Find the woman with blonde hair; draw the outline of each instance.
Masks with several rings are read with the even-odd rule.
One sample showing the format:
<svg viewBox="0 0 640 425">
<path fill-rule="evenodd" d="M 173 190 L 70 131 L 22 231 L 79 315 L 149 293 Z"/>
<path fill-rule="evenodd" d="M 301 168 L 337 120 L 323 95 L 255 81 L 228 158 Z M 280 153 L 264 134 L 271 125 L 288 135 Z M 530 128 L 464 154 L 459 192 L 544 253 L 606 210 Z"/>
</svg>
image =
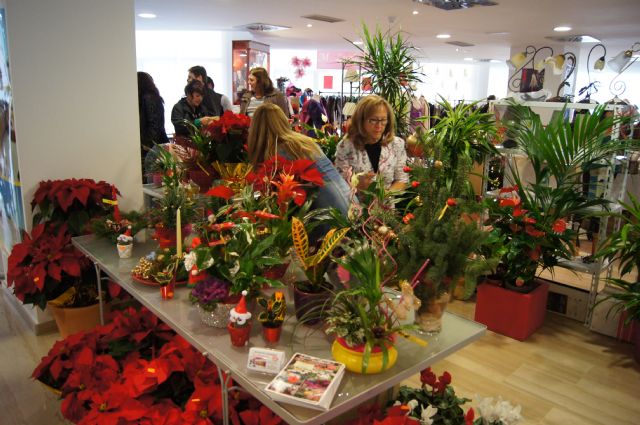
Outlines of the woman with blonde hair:
<svg viewBox="0 0 640 425">
<path fill-rule="evenodd" d="M 317 195 L 313 202 L 315 208 L 335 207 L 346 216 L 350 205 L 350 189 L 331 162 L 324 154 L 315 141 L 309 137 L 292 130 L 284 113 L 279 107 L 273 104 L 264 104 L 257 108 L 253 116 L 247 143 L 250 162 L 255 166 L 276 155 L 282 156 L 290 160 L 303 159 L 310 159 L 315 161 L 315 166 L 323 175 L 324 185 L 318 189 Z"/>
<path fill-rule="evenodd" d="M 359 179 L 357 189 L 366 189 L 370 184 L 377 174 L 381 176 L 387 189 L 392 190 L 399 190 L 404 188 L 410 179 L 404 169 L 407 159 L 404 140 L 395 136 L 395 122 L 393 112 L 388 102 L 380 96 L 374 95 L 369 95 L 360 100 L 352 117 L 350 126 L 346 137 L 341 140 L 337 147 L 335 165 L 345 180 L 350 181 L 352 177 L 357 175 Z"/>
<path fill-rule="evenodd" d="M 240 113 L 252 117 L 255 111 L 260 105 L 269 103 L 274 104 L 281 108 L 287 119 L 290 117 L 289 106 L 288 101 L 281 92 L 276 89 L 265 68 L 259 67 L 251 68 L 248 81 L 250 89 L 243 94 L 240 105 Z"/>
</svg>

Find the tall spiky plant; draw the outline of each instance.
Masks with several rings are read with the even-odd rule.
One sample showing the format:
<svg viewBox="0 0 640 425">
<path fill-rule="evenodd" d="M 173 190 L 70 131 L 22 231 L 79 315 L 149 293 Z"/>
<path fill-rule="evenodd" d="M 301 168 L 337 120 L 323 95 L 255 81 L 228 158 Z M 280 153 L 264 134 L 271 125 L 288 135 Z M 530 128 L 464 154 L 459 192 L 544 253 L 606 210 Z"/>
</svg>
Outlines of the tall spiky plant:
<svg viewBox="0 0 640 425">
<path fill-rule="evenodd" d="M 370 32 L 368 26 L 363 23 L 362 35 L 363 45 L 358 45 L 347 39 L 355 47 L 361 52 L 357 57 L 345 61 L 345 63 L 358 66 L 362 71 L 363 77 L 369 77 L 372 92 L 386 99 L 391 105 L 394 111 L 398 136 L 404 136 L 408 134 L 408 123 L 409 107 L 413 92 L 412 85 L 423 80 L 420 79 L 424 74 L 420 71 L 416 59 L 416 49 L 406 40 L 401 32 L 394 33 L 390 31 L 382 32 L 377 26 L 375 32 Z"/>
</svg>

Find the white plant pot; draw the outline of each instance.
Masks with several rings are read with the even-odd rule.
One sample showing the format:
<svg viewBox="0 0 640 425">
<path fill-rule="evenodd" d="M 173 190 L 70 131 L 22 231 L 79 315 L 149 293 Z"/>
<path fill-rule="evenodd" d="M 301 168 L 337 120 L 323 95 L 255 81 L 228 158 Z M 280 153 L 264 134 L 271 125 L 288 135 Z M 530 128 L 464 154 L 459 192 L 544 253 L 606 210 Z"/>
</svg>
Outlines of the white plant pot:
<svg viewBox="0 0 640 425">
<path fill-rule="evenodd" d="M 120 258 L 124 259 L 129 258 L 132 256 L 133 244 L 123 245 L 117 244 L 117 250 Z"/>
</svg>

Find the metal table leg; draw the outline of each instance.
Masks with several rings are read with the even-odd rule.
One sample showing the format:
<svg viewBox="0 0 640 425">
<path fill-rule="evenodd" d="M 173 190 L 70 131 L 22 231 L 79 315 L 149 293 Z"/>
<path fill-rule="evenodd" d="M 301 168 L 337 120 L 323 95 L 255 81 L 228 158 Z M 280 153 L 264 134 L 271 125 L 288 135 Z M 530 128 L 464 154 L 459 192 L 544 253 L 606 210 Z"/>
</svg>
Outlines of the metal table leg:
<svg viewBox="0 0 640 425">
<path fill-rule="evenodd" d="M 100 320 L 100 324 L 103 325 L 105 324 L 104 317 L 104 310 L 102 290 L 101 277 L 100 269 L 97 263 L 94 262 L 94 267 L 96 272 L 98 291 L 99 308 Z"/>
</svg>

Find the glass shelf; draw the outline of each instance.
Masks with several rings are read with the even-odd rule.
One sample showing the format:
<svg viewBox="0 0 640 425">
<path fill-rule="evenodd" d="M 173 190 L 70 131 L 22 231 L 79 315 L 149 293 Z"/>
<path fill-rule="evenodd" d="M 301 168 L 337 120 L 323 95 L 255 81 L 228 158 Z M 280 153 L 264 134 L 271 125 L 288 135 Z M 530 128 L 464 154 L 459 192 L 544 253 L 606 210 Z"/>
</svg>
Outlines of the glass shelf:
<svg viewBox="0 0 640 425">
<path fill-rule="evenodd" d="M 232 41 L 232 87 L 234 99 L 234 104 L 239 104 L 242 94 L 249 89 L 248 83 L 249 73 L 252 68 L 257 67 L 264 67 L 269 73 L 270 61 L 270 46 L 265 44 L 253 41 L 237 41 Z"/>
</svg>

